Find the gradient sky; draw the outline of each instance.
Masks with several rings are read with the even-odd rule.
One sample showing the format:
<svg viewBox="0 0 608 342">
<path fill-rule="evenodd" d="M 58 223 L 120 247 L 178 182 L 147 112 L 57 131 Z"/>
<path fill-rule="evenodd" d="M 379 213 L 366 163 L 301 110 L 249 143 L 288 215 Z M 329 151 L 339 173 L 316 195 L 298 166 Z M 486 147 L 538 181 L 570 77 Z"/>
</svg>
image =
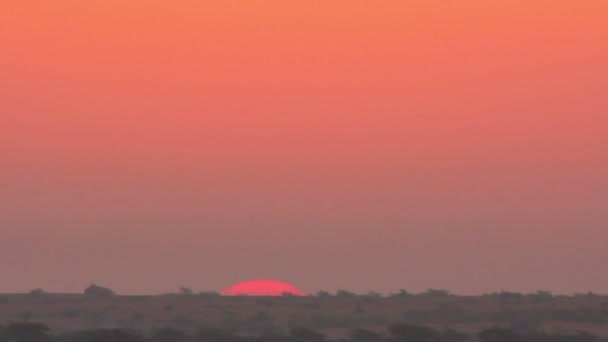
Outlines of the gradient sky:
<svg viewBox="0 0 608 342">
<path fill-rule="evenodd" d="M 545 289 L 566 293 L 589 291 L 608 292 L 608 43 L 608 0 L 459 1 L 443 0 L 355 1 L 216 0 L 28 0 L 0 2 L 0 292 L 27 291 L 38 286 L 51 291 L 81 291 L 93 281 L 123 293 L 162 293 L 186 285 L 198 290 L 218 290 L 248 278 L 273 278 L 291 282 L 307 291 L 346 289 L 359 292 L 442 288 L 468 294 L 501 290 L 530 291 Z"/>
</svg>

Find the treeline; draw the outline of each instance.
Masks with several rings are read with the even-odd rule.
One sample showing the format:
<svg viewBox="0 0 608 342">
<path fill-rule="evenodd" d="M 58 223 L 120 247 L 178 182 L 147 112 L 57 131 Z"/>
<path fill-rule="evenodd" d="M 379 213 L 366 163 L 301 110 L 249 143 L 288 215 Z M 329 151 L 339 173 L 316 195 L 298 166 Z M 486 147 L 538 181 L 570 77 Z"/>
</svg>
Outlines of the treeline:
<svg viewBox="0 0 608 342">
<path fill-rule="evenodd" d="M 152 333 L 145 335 L 134 330 L 124 329 L 105 329 L 85 330 L 61 334 L 53 334 L 48 326 L 40 323 L 20 322 L 0 327 L 0 342 L 333 342 L 478 342 L 593 342 L 608 341 L 608 339 L 595 336 L 589 333 L 580 331 L 574 334 L 552 334 L 543 332 L 519 333 L 514 330 L 500 327 L 487 328 L 476 334 L 472 335 L 452 330 L 438 330 L 427 326 L 407 324 L 393 324 L 385 332 L 381 332 L 364 329 L 355 329 L 347 337 L 336 339 L 330 339 L 323 334 L 312 329 L 304 327 L 298 327 L 292 328 L 287 335 L 279 335 L 271 333 L 254 336 L 245 336 L 214 328 L 201 328 L 193 333 L 188 333 L 172 328 L 155 329 Z"/>
<path fill-rule="evenodd" d="M 462 296 L 445 289 L 438 289 L 430 288 L 423 292 L 415 293 L 402 289 L 388 294 L 384 294 L 376 292 L 357 293 L 342 289 L 339 289 L 333 292 L 322 290 L 309 294 L 309 297 L 326 298 L 330 297 L 347 298 L 389 298 L 420 297 L 447 297 L 454 296 L 459 297 L 482 298 L 498 298 L 505 300 L 524 301 L 534 303 L 545 303 L 557 298 L 607 298 L 608 294 L 602 294 L 591 292 L 581 292 L 570 295 L 562 294 L 558 295 L 546 290 L 539 290 L 534 292 L 526 293 L 505 291 L 486 293 L 474 296 Z M 88 297 L 106 298 L 118 295 L 115 291 L 110 288 L 93 283 L 84 289 L 82 294 Z M 165 295 L 198 295 L 208 297 L 215 297 L 220 296 L 220 293 L 213 291 L 197 291 L 189 287 L 182 286 L 175 292 L 166 293 Z M 34 288 L 26 294 L 35 297 L 40 297 L 53 294 L 41 288 Z M 284 296 L 291 296 L 288 292 Z"/>
</svg>

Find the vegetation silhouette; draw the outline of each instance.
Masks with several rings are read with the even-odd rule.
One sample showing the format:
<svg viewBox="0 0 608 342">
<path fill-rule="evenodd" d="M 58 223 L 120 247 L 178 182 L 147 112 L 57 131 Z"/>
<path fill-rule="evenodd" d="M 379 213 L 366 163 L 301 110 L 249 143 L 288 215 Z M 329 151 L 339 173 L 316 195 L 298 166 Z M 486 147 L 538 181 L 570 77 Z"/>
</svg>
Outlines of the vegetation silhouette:
<svg viewBox="0 0 608 342">
<path fill-rule="evenodd" d="M 548 291 L 538 291 L 527 294 L 503 291 L 476 296 L 459 296 L 446 290 L 432 289 L 416 294 L 403 289 L 389 295 L 374 293 L 358 294 L 344 290 L 334 292 L 320 291 L 315 295 L 266 297 L 262 296 L 221 296 L 215 292 L 197 292 L 187 287 L 179 288 L 176 292 L 155 296 L 129 296 L 119 295 L 109 288 L 92 283 L 80 294 L 53 294 L 38 288 L 24 294 L 0 294 L 0 342 L 69 342 L 92 341 L 186 342 L 203 341 L 239 342 L 254 341 L 285 342 L 326 342 L 335 341 L 370 342 L 377 341 L 392 342 L 409 341 L 422 342 L 581 341 L 608 341 L 608 296 L 591 293 L 581 293 L 570 296 L 556 295 Z"/>
<path fill-rule="evenodd" d="M 521 334 L 511 329 L 498 327 L 493 327 L 484 329 L 474 336 L 452 330 L 438 330 L 425 326 L 406 324 L 399 324 L 391 325 L 388 329 L 388 334 L 364 329 L 355 329 L 347 338 L 329 339 L 323 334 L 307 327 L 296 327 L 291 329 L 287 335 L 266 334 L 256 335 L 240 335 L 213 328 L 202 328 L 191 335 L 173 328 L 161 328 L 148 335 L 142 334 L 130 329 L 104 329 L 86 330 L 63 334 L 50 334 L 50 328 L 40 323 L 32 323 L 23 322 L 11 324 L 5 327 L 0 327 L 0 342 L 468 342 L 597 342 L 608 341 L 608 338 L 601 338 L 585 332 L 578 332 L 574 334 L 553 334 L 537 332 L 525 334 Z"/>
</svg>

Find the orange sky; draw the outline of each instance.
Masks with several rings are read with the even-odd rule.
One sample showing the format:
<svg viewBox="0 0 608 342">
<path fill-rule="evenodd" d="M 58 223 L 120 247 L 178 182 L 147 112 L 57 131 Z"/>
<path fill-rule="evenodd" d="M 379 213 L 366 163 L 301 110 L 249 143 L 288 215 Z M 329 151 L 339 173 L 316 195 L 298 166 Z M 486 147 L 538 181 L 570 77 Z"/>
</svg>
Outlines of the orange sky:
<svg viewBox="0 0 608 342">
<path fill-rule="evenodd" d="M 31 0 L 0 2 L 0 216 L 3 280 L 0 291 L 25 291 L 38 286 L 53 291 L 79 291 L 94 281 L 124 293 L 156 293 L 184 286 L 215 291 L 247 278 L 275 278 L 288 281 L 307 291 L 343 288 L 355 291 L 442 288 L 464 293 L 508 290 L 607 291 L 608 192 L 608 2 L 601 0 L 468 1 L 424 0 L 374 1 L 184 0 Z"/>
</svg>

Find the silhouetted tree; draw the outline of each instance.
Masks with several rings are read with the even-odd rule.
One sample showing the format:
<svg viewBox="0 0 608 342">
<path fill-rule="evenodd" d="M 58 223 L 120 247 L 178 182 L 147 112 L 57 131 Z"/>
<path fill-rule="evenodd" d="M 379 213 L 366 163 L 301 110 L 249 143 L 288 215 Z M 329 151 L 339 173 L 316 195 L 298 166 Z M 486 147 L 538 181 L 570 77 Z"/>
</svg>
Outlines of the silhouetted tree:
<svg viewBox="0 0 608 342">
<path fill-rule="evenodd" d="M 179 293 L 183 295 L 193 295 L 194 293 L 194 292 L 191 288 L 187 287 L 181 287 Z"/>
<path fill-rule="evenodd" d="M 321 290 L 317 292 L 316 297 L 323 298 L 331 297 L 332 296 L 330 292 L 323 290 Z"/>
<path fill-rule="evenodd" d="M 47 295 L 47 293 L 44 289 L 40 288 L 38 288 L 31 290 L 28 294 L 28 295 L 38 297 L 43 297 Z"/>
<path fill-rule="evenodd" d="M 412 296 L 411 292 L 410 294 L 406 289 L 401 289 L 396 293 L 391 295 L 391 297 L 407 298 L 408 297 Z"/>
<path fill-rule="evenodd" d="M 91 297 L 110 297 L 115 295 L 114 291 L 106 287 L 101 286 L 94 284 L 89 285 L 84 291 L 84 295 Z"/>
<path fill-rule="evenodd" d="M 352 298 L 356 297 L 356 294 L 345 290 L 340 289 L 340 290 L 337 291 L 336 294 L 337 297 L 346 298 Z"/>
<path fill-rule="evenodd" d="M 435 297 L 446 297 L 451 295 L 451 294 L 448 290 L 438 289 L 428 289 L 427 291 L 423 293 L 423 295 Z"/>
<path fill-rule="evenodd" d="M 538 291 L 534 293 L 526 295 L 532 303 L 543 304 L 550 303 L 554 298 L 554 297 L 551 291 L 541 290 Z"/>
</svg>

